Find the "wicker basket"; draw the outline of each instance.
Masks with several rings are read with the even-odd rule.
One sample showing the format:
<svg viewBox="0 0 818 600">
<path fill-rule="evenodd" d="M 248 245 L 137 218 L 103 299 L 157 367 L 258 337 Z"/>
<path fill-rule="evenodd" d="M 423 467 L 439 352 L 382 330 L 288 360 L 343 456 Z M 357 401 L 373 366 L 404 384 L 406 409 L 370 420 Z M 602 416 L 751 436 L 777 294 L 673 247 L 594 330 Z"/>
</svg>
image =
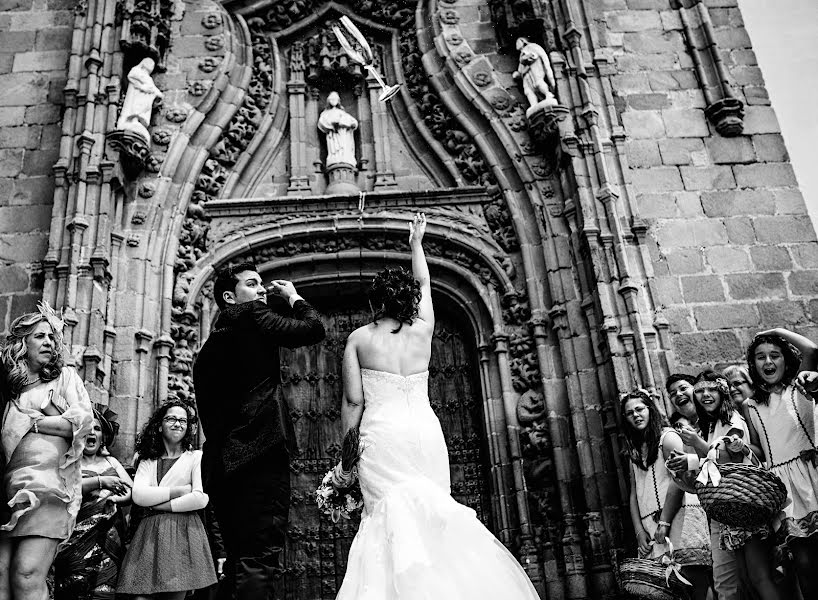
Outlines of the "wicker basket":
<svg viewBox="0 0 818 600">
<path fill-rule="evenodd" d="M 710 481 L 706 484 L 696 481 L 696 490 L 701 504 L 709 517 L 729 526 L 738 527 L 748 527 L 764 524 L 780 511 L 786 499 L 787 493 L 785 485 L 773 472 L 752 465 L 727 463 L 717 465 L 721 476 L 720 484 L 715 488 Z"/>
<path fill-rule="evenodd" d="M 666 568 L 656 559 L 631 558 L 623 561 L 619 570 L 620 580 L 623 591 L 632 598 L 642 600 L 690 600 L 689 586 L 684 585 L 677 579 L 675 574 L 671 574 L 667 584 L 665 578 Z"/>
</svg>

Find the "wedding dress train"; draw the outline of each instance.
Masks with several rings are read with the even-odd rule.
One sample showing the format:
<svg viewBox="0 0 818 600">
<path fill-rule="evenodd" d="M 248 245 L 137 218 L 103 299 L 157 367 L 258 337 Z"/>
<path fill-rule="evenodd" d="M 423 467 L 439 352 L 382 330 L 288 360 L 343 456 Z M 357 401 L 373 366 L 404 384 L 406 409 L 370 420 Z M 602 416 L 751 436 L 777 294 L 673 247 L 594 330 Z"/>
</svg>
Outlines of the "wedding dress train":
<svg viewBox="0 0 818 600">
<path fill-rule="evenodd" d="M 360 430 L 363 450 L 358 467 L 364 505 L 360 528 L 351 545 L 346 574 L 336 600 L 539 600 L 536 591 L 522 568 L 513 556 L 478 520 L 473 510 L 456 502 L 451 496 L 448 454 L 440 424 L 429 403 L 428 392 L 428 371 L 405 377 L 387 372 L 361 369 L 365 404 Z"/>
</svg>

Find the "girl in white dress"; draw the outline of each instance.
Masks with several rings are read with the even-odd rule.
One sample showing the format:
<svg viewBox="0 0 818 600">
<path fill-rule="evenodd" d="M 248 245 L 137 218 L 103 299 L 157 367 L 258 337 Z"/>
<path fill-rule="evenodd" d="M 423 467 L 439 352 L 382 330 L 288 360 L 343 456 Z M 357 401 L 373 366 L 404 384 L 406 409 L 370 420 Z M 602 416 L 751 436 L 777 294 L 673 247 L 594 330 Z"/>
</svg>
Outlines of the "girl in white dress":
<svg viewBox="0 0 818 600">
<path fill-rule="evenodd" d="M 818 597 L 818 462 L 816 458 L 816 434 L 814 422 L 815 403 L 796 388 L 795 379 L 800 370 L 815 370 L 818 348 L 807 339 L 786 330 L 777 329 L 758 334 L 748 348 L 747 357 L 755 389 L 755 396 L 745 401 L 751 440 L 755 444 L 760 446 L 767 467 L 782 479 L 787 489 L 789 503 L 784 507 L 779 535 L 792 555 L 795 569 L 804 599 Z"/>
<path fill-rule="evenodd" d="M 477 519 L 474 511 L 456 502 L 450 495 L 450 477 L 447 448 L 440 425 L 428 401 L 428 370 L 434 321 L 429 274 L 421 244 L 425 228 L 425 216 L 417 215 L 411 227 L 412 275 L 401 269 L 387 269 L 378 276 L 369 293 L 376 321 L 353 332 L 347 340 L 343 362 L 344 394 L 342 409 L 342 432 L 359 426 L 362 452 L 357 468 L 364 502 L 361 524 L 350 549 L 347 570 L 337 600 L 427 600 L 433 598 L 456 600 L 538 600 L 536 591 L 517 560 Z"/>
<path fill-rule="evenodd" d="M 705 600 L 710 584 L 711 555 L 706 516 L 695 494 L 687 493 L 678 487 L 664 463 L 674 452 L 682 453 L 683 443 L 679 434 L 669 427 L 654 400 L 646 391 L 638 390 L 623 396 L 620 406 L 631 466 L 630 487 L 630 513 L 637 539 L 640 557 L 657 558 L 667 551 L 666 541 L 670 540 L 674 549 L 674 558 L 682 567 L 682 573 L 693 585 L 693 597 L 697 600 Z"/>
</svg>

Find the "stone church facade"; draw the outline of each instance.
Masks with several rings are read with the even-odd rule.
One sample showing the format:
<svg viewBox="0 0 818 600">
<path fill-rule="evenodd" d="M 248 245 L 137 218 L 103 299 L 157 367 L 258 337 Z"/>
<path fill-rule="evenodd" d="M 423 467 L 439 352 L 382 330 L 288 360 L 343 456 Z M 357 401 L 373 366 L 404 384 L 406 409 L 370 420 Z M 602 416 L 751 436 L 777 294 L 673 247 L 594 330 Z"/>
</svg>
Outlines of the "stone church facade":
<svg viewBox="0 0 818 600">
<path fill-rule="evenodd" d="M 785 325 L 818 340 L 812 320 L 817 312 L 818 246 L 736 0 L 340 0 L 5 0 L 0 17 L 0 331 L 42 297 L 64 311 L 71 350 L 93 400 L 118 412 L 121 432 L 114 452 L 128 460 L 139 428 L 156 405 L 170 398 L 193 400 L 191 364 L 216 315 L 211 289 L 214 268 L 244 260 L 254 260 L 265 279 L 289 278 L 325 315 L 329 338 L 319 347 L 283 353 L 284 377 L 302 452 L 293 461 L 293 516 L 281 586 L 285 598 L 334 598 L 355 524 L 319 520 L 310 492 L 339 451 L 340 362 L 345 336 L 370 316 L 363 293 L 370 278 L 386 264 L 408 264 L 407 226 L 416 210 L 428 214 L 427 247 L 440 323 L 435 336 L 430 396 L 449 439 L 454 497 L 474 508 L 481 519 L 517 555 L 543 598 L 598 598 L 614 592 L 616 551 L 633 544 L 627 509 L 627 464 L 620 453 L 618 394 L 638 386 L 660 389 L 667 373 L 738 361 L 755 331 Z M 149 142 L 117 128 L 131 70 L 146 56 L 155 60 L 153 80 L 163 94 L 150 113 Z M 316 124 L 333 90 L 356 121 L 354 168 L 328 173 L 326 141 Z M 516 77 L 520 35 L 545 49 L 554 75 L 557 104 L 531 108 Z M 388 104 L 375 77 L 345 56 L 331 30 L 343 15 L 352 20 L 373 48 L 376 69 L 401 90 Z"/>
</svg>

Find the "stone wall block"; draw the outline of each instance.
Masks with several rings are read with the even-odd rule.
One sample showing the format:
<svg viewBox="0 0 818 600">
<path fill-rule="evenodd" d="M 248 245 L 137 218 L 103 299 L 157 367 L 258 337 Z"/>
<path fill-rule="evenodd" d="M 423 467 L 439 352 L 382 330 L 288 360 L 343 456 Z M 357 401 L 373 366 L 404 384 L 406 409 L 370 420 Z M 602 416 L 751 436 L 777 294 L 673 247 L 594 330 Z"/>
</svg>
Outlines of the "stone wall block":
<svg viewBox="0 0 818 600">
<path fill-rule="evenodd" d="M 793 259 L 800 268 L 807 269 L 813 269 L 818 268 L 818 245 L 814 244 L 795 244 L 788 246 L 788 248 Z"/>
<path fill-rule="evenodd" d="M 803 196 L 800 190 L 794 188 L 778 189 L 772 192 L 775 204 L 775 214 L 798 214 L 800 215 L 807 214 L 807 210 Z"/>
<path fill-rule="evenodd" d="M 26 269 L 18 265 L 13 265 L 9 266 L 0 266 L 0 291 L 5 294 L 21 292 L 26 291 L 29 286 L 29 276 Z"/>
<path fill-rule="evenodd" d="M 750 247 L 750 255 L 755 269 L 759 271 L 785 271 L 792 269 L 792 260 L 786 247 L 775 245 L 755 245 Z"/>
<path fill-rule="evenodd" d="M 61 71 L 65 69 L 67 64 L 68 54 L 68 50 L 51 50 L 47 51 L 40 51 L 20 53 L 16 54 L 13 65 L 13 72 L 20 72 Z"/>
<path fill-rule="evenodd" d="M 15 177 L 21 172 L 23 165 L 23 161 L 24 149 L 2 149 L 0 152 L 0 177 Z"/>
<path fill-rule="evenodd" d="M 757 327 L 761 321 L 757 307 L 753 304 L 746 304 L 733 303 L 727 304 L 694 307 L 693 312 L 696 323 L 699 330 L 713 330 L 752 327 Z"/>
<path fill-rule="evenodd" d="M 657 142 L 652 140 L 628 140 L 626 144 L 626 149 L 629 165 L 636 168 L 660 166 L 662 162 Z"/>
<path fill-rule="evenodd" d="M 727 246 L 705 247 L 705 255 L 708 263 L 714 273 L 732 273 L 752 270 L 749 255 L 744 249 Z"/>
<path fill-rule="evenodd" d="M 809 216 L 789 216 L 759 217 L 753 222 L 759 242 L 773 244 L 800 242 L 812 242 L 816 240 L 815 231 Z"/>
<path fill-rule="evenodd" d="M 48 93 L 48 80 L 43 74 L 21 73 L 13 73 L 0 76 L 0 107 L 15 106 L 28 106 L 45 103 Z"/>
<path fill-rule="evenodd" d="M 795 295 L 816 297 L 818 294 L 818 270 L 803 270 L 801 271 L 794 271 L 789 275 L 788 282 L 790 291 Z"/>
<path fill-rule="evenodd" d="M 661 161 L 667 165 L 688 165 L 692 164 L 697 155 L 704 155 L 705 146 L 703 140 L 696 138 L 667 138 L 659 141 L 659 152 L 661 155 Z"/>
<path fill-rule="evenodd" d="M 728 331 L 711 331 L 713 332 L 680 334 L 675 339 L 675 347 L 678 360 L 683 363 L 699 365 L 709 365 L 726 361 L 737 361 L 743 357 L 743 346 L 735 333 Z"/>
<path fill-rule="evenodd" d="M 705 271 L 705 267 L 701 249 L 697 248 L 679 248 L 666 252 L 666 258 L 670 273 L 674 275 L 683 275 L 700 274 Z"/>
<path fill-rule="evenodd" d="M 736 188 L 736 180 L 730 167 L 726 166 L 700 167 L 688 166 L 682 166 L 680 169 L 685 189 L 694 191 L 703 190 L 714 190 Z"/>
<path fill-rule="evenodd" d="M 674 69 L 659 71 L 654 70 L 648 72 L 648 79 L 651 90 L 659 92 L 670 90 L 692 90 L 699 89 L 699 84 L 695 74 L 691 69 L 682 70 Z"/>
<path fill-rule="evenodd" d="M 770 106 L 747 106 L 745 109 L 744 126 L 743 133 L 747 135 L 773 133 L 780 133 L 780 126 L 774 111 Z"/>
<path fill-rule="evenodd" d="M 674 196 L 670 193 L 661 193 L 659 194 L 637 194 L 636 200 L 639 211 L 639 215 L 644 218 L 673 218 L 677 216 L 677 208 Z"/>
<path fill-rule="evenodd" d="M 730 28 L 723 28 L 715 30 L 714 35 L 717 46 L 721 50 L 726 50 L 740 48 L 751 48 L 752 45 L 746 29 L 739 27 L 734 27 Z"/>
<path fill-rule="evenodd" d="M 640 11 L 636 12 L 630 12 L 609 14 L 606 19 L 608 29 L 613 32 L 637 32 L 651 30 L 661 30 L 662 26 L 660 16 L 658 11 Z"/>
<path fill-rule="evenodd" d="M 776 163 L 789 161 L 789 156 L 783 138 L 780 134 L 762 134 L 752 136 L 752 142 L 759 160 L 763 162 L 771 162 Z"/>
<path fill-rule="evenodd" d="M 672 167 L 654 167 L 656 168 L 636 169 L 631 172 L 631 180 L 637 192 L 641 191 L 648 192 L 658 192 L 683 190 L 684 186 L 678 168 Z"/>
<path fill-rule="evenodd" d="M 773 302 L 759 302 L 757 305 L 761 320 L 760 327 L 767 328 L 780 327 L 783 322 L 792 325 L 807 324 L 809 321 L 804 303 L 800 301 L 775 301 Z"/>
<path fill-rule="evenodd" d="M 650 139 L 660 138 L 664 137 L 665 133 L 664 123 L 660 111 L 643 111 L 625 112 L 622 116 L 622 121 L 626 132 L 629 137 L 639 139 L 639 138 Z"/>
<path fill-rule="evenodd" d="M 775 202 L 773 193 L 767 190 L 749 189 L 706 191 L 701 192 L 701 202 L 704 210 L 704 214 L 710 217 L 715 217 L 745 215 L 755 215 L 764 214 L 771 215 L 775 213 Z"/>
<path fill-rule="evenodd" d="M 761 163 L 763 164 L 745 165 L 737 165 L 733 168 L 736 180 L 739 187 L 778 187 L 797 186 L 796 178 L 791 164 L 787 163 Z"/>
<path fill-rule="evenodd" d="M 768 298 L 786 298 L 786 288 L 784 277 L 781 273 L 743 273 L 725 276 L 730 296 L 733 300 L 746 300 Z"/>
<path fill-rule="evenodd" d="M 744 136 L 725 138 L 717 135 L 704 140 L 709 154 L 714 164 L 727 164 L 752 163 L 756 161 L 756 152 L 753 142 L 749 138 Z"/>
<path fill-rule="evenodd" d="M 663 306 L 678 304 L 682 304 L 684 301 L 680 284 L 680 279 L 677 277 L 657 277 L 655 281 L 658 294 L 660 299 L 659 304 Z"/>
<path fill-rule="evenodd" d="M 700 138 L 709 136 L 709 130 L 705 116 L 704 111 L 696 109 L 683 109 L 679 110 L 662 110 L 662 116 L 668 137 L 695 138 Z"/>
<path fill-rule="evenodd" d="M 751 107 L 756 106 L 768 106 L 771 104 L 768 91 L 763 87 L 755 87 L 747 86 L 742 90 L 745 98 L 745 104 Z M 744 133 L 748 133 L 745 125 Z"/>
<path fill-rule="evenodd" d="M 723 223 L 719 220 L 707 219 L 680 219 L 665 222 L 655 227 L 655 234 L 661 248 L 692 246 L 699 247 L 727 244 L 728 240 L 727 232 Z"/>
<path fill-rule="evenodd" d="M 720 277 L 715 275 L 702 275 L 698 276 L 681 277 L 681 282 L 684 300 L 686 303 L 703 302 L 717 302 L 725 300 L 724 286 Z"/>
<path fill-rule="evenodd" d="M 749 245 L 756 242 L 756 235 L 752 220 L 748 217 L 736 217 L 724 219 L 724 225 L 727 232 L 728 240 L 728 244 Z"/>
</svg>

